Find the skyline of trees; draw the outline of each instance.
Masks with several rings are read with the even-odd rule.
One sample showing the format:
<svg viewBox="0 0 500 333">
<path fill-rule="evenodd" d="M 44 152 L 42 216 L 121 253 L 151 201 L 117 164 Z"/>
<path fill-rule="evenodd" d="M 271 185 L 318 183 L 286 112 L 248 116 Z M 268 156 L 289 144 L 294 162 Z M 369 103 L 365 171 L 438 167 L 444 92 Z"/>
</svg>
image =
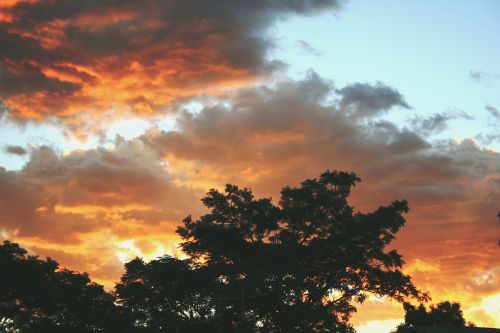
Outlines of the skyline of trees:
<svg viewBox="0 0 500 333">
<path fill-rule="evenodd" d="M 430 308 L 429 314 L 423 305 L 414 307 L 408 301 L 427 302 L 431 297 L 414 286 L 410 276 L 402 273 L 403 257 L 395 250 L 386 249 L 406 222 L 403 215 L 409 209 L 406 200 L 397 200 L 370 213 L 355 212 L 347 201 L 352 188 L 361 180 L 353 173 L 326 170 L 318 179 L 307 179 L 297 188 L 283 187 L 278 205 L 267 198 L 255 199 L 251 190 L 228 184 L 223 193 L 212 188 L 202 200 L 210 212 L 195 220 L 189 215 L 177 231 L 183 240 L 180 246 L 187 259 L 181 259 L 166 255 L 147 262 L 138 257 L 125 264 L 125 271 L 113 291 L 108 292 L 101 286 L 91 281 L 87 274 L 60 268 L 56 261 L 31 255 L 17 244 L 6 241 L 0 247 L 0 323 L 0 332 L 82 332 L 123 332 L 138 333 L 161 332 L 355 332 L 349 320 L 357 305 L 363 303 L 369 295 L 385 296 L 402 303 L 406 311 L 405 326 L 412 327 L 423 322 L 465 322 L 458 303 L 444 302 Z"/>
</svg>

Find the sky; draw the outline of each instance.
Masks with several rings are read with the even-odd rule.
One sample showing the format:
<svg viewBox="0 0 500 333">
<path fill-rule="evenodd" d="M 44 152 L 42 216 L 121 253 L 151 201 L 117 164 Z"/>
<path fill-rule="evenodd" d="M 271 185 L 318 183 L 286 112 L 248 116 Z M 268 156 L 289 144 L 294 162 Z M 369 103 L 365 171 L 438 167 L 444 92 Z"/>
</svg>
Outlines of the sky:
<svg viewBox="0 0 500 333">
<path fill-rule="evenodd" d="M 93 280 L 111 288 L 122 272 L 123 263 L 138 255 L 149 260 L 163 254 L 180 255 L 175 230 L 186 215 L 199 216 L 205 212 L 199 200 L 209 188 L 222 188 L 227 182 L 252 188 L 257 196 L 278 198 L 279 190 L 330 169 L 353 171 L 363 180 L 353 193 L 351 203 L 357 210 L 366 212 L 397 199 L 408 199 L 410 207 L 406 224 L 393 245 L 405 258 L 404 272 L 411 274 L 418 287 L 429 291 L 434 301 L 451 300 L 461 301 L 466 318 L 481 326 L 500 328 L 500 224 L 497 218 L 500 206 L 500 4 L 497 0 L 464 1 L 312 0 L 277 1 L 225 0 L 216 1 L 104 0 L 65 1 L 61 0 L 5 0 L 0 3 L 0 238 L 14 240 L 38 255 L 52 257 L 67 268 L 88 272 Z M 388 332 L 402 321 L 402 306 L 389 300 L 371 297 L 351 320 L 359 332 Z"/>
</svg>

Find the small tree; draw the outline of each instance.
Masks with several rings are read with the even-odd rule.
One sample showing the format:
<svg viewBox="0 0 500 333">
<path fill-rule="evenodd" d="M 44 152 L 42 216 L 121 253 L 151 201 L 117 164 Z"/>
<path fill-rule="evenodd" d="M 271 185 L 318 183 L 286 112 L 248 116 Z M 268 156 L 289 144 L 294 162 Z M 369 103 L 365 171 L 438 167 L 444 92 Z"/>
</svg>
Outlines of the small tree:
<svg viewBox="0 0 500 333">
<path fill-rule="evenodd" d="M 395 332 L 406 332 L 414 330 L 420 327 L 430 326 L 461 327 L 474 326 L 474 323 L 466 323 L 465 319 L 464 319 L 460 304 L 455 302 L 444 301 L 435 305 L 430 306 L 429 310 L 422 304 L 415 306 L 409 303 L 404 303 L 405 317 L 405 322 L 400 324 Z"/>
<path fill-rule="evenodd" d="M 60 332 L 88 333 L 93 332 L 123 332 L 119 324 L 126 324 L 115 305 L 113 296 L 105 292 L 102 286 L 91 282 L 87 274 L 82 274 L 59 268 L 58 263 L 50 259 L 43 260 L 31 255 L 17 244 L 5 241 L 0 247 L 0 332 L 42 333 L 47 332 L 55 333 Z"/>
<path fill-rule="evenodd" d="M 122 304 L 134 323 L 128 331 L 135 332 L 210 332 L 217 324 L 215 320 L 215 311 L 217 304 L 216 298 L 218 287 L 217 274 L 208 266 L 196 267 L 190 259 L 183 260 L 168 256 L 164 256 L 146 264 L 142 259 L 137 258 L 125 264 L 126 272 L 116 286 L 117 301 Z"/>
</svg>

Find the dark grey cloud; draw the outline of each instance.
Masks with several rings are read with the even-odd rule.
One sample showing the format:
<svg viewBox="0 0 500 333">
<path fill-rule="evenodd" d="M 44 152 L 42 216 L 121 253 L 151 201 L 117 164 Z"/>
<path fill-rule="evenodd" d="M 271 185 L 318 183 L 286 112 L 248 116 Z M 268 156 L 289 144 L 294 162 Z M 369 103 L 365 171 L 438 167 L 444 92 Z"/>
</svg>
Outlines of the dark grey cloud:
<svg viewBox="0 0 500 333">
<path fill-rule="evenodd" d="M 360 195 L 356 202 L 362 207 L 372 207 L 397 198 L 407 198 L 419 219 L 429 214 L 424 207 L 433 206 L 432 219 L 436 221 L 450 214 L 450 209 L 462 210 L 461 205 L 467 205 L 487 194 L 486 190 L 477 187 L 478 183 L 500 173 L 500 154 L 479 148 L 471 139 L 460 142 L 446 141 L 431 143 L 425 139 L 420 131 L 402 128 L 387 120 L 366 120 L 346 113 L 338 101 L 330 102 L 329 96 L 335 96 L 335 90 L 331 84 L 311 72 L 303 81 L 287 81 L 277 84 L 275 88 L 261 87 L 240 91 L 202 109 L 198 113 L 180 112 L 178 116 L 178 129 L 170 131 L 154 131 L 142 136 L 141 140 L 169 161 L 171 168 L 198 183 L 223 184 L 227 182 L 250 186 L 266 196 L 277 196 L 276 190 L 284 184 L 293 184 L 306 177 L 313 176 L 326 169 L 354 170 L 363 180 L 363 187 L 370 189 L 368 193 Z M 456 116 L 465 114 L 456 111 Z"/>
<path fill-rule="evenodd" d="M 408 109 L 412 108 L 407 103 L 402 95 L 395 89 L 385 85 L 379 81 L 374 85 L 363 83 L 357 83 L 344 87 L 336 92 L 341 96 L 340 102 L 340 106 L 348 112 L 358 117 L 371 117 L 379 115 L 383 112 L 388 110 L 393 107 L 397 106 Z"/>
<path fill-rule="evenodd" d="M 490 83 L 494 81 L 494 80 L 498 80 L 500 79 L 500 75 L 479 70 L 472 70 L 469 72 L 469 76 L 474 80 L 478 82 L 483 82 Z"/>
<path fill-rule="evenodd" d="M 490 105 L 486 105 L 485 108 L 489 113 L 495 120 L 500 121 L 500 111 L 496 108 Z"/>
<path fill-rule="evenodd" d="M 184 212 L 179 209 L 190 202 L 195 202 L 200 194 L 182 186 L 177 186 L 163 166 L 157 154 L 138 141 L 128 141 L 118 138 L 115 142 L 115 148 L 107 150 L 102 148 L 73 152 L 64 156 L 50 147 L 33 147 L 29 160 L 21 170 L 17 171 L 0 170 L 0 230 L 17 230 L 17 235 L 24 237 L 36 236 L 42 239 L 55 240 L 61 237 L 73 242 L 79 235 L 112 228 L 117 235 L 128 230 L 126 225 L 122 225 L 120 221 L 134 220 L 137 225 L 158 225 L 165 221 L 180 221 L 184 216 Z M 78 210 L 79 206 L 92 207 L 100 214 Z M 110 212 L 106 217 L 105 212 Z"/>
<path fill-rule="evenodd" d="M 164 157 L 168 161 L 171 168 L 194 184 L 209 184 L 213 187 L 220 187 L 227 182 L 251 187 L 258 196 L 278 197 L 278 190 L 284 184 L 296 185 L 304 178 L 315 176 L 325 169 L 353 170 L 362 178 L 362 185 L 354 190 L 350 203 L 361 211 L 373 209 L 396 198 L 408 199 L 411 208 L 407 225 L 398 237 L 397 247 L 409 262 L 419 260 L 437 269 L 415 275 L 416 281 L 427 287 L 427 280 L 447 281 L 446 290 L 459 290 L 470 296 L 467 286 L 478 267 L 498 267 L 497 235 L 500 231 L 496 217 L 500 195 L 498 180 L 500 173 L 500 153 L 479 147 L 473 140 L 429 142 L 420 131 L 401 128 L 387 120 L 368 120 L 346 113 L 339 103 L 326 97 L 336 95 L 332 85 L 311 73 L 305 80 L 283 82 L 272 88 L 264 87 L 241 91 L 226 97 L 196 113 L 182 112 L 178 115 L 178 129 L 170 131 L 152 131 L 140 139 Z M 474 297 L 499 292 L 499 285 L 488 289 L 474 291 Z M 441 284 L 432 284 L 432 291 L 439 291 Z M 454 116 L 468 116 L 455 111 Z"/>
<path fill-rule="evenodd" d="M 19 230 L 16 237 L 40 240 L 49 247 L 60 248 L 65 241 L 73 244 L 86 243 L 90 262 L 102 253 L 114 255 L 118 249 L 102 245 L 138 238 L 137 247 L 154 247 L 156 241 L 175 244 L 174 228 L 185 215 L 202 213 L 199 199 L 208 188 L 220 188 L 228 182 L 252 188 L 257 196 L 278 197 L 279 189 L 286 185 L 294 186 L 304 179 L 316 176 L 327 169 L 354 171 L 363 179 L 362 184 L 353 191 L 350 203 L 356 210 L 367 211 L 400 198 L 408 199 L 411 207 L 407 225 L 398 236 L 397 247 L 409 261 L 419 259 L 438 264 L 439 270 L 427 272 L 425 278 L 452 282 L 446 288 L 466 286 L 477 267 L 498 267 L 497 236 L 500 230 L 497 218 L 499 198 L 500 153 L 479 147 L 473 140 L 430 142 L 419 132 L 410 128 L 402 128 L 387 120 L 365 118 L 346 112 L 332 84 L 311 71 L 306 78 L 299 81 L 285 80 L 274 85 L 242 89 L 214 98 L 197 112 L 179 111 L 175 130 L 167 131 L 152 128 L 139 139 L 127 140 L 117 138 L 112 149 L 92 149 L 63 155 L 46 146 L 35 149 L 25 167 L 19 171 L 0 170 L 0 230 Z M 92 268 L 91 273 L 110 277 L 102 271 L 109 265 L 103 262 Z M 423 275 L 416 275 L 417 283 L 425 281 Z M 494 289 L 480 290 L 483 296 Z M 106 249 L 96 251 L 96 243 Z"/>
<path fill-rule="evenodd" d="M 482 144 L 486 146 L 490 145 L 494 143 L 500 143 L 500 134 L 494 134 L 490 133 L 488 134 L 480 133 L 473 138 Z"/>
<path fill-rule="evenodd" d="M 243 183 L 261 188 L 274 188 L 284 181 L 280 175 L 289 179 L 299 179 L 303 175 L 316 173 L 327 168 L 353 170 L 365 175 L 373 182 L 391 183 L 391 189 L 401 189 L 401 194 L 416 201 L 427 200 L 426 195 L 444 200 L 454 195 L 460 198 L 463 189 L 459 183 L 448 186 L 447 182 L 464 176 L 474 178 L 473 169 L 487 173 L 495 172 L 494 168 L 488 168 L 488 159 L 479 163 L 483 154 L 477 147 L 469 147 L 468 143 L 445 143 L 442 148 L 437 148 L 425 140 L 419 131 L 401 128 L 386 120 L 369 121 L 346 113 L 341 102 L 328 102 L 336 92 L 331 83 L 311 72 L 307 78 L 301 81 L 287 81 L 277 84 L 275 88 L 263 87 L 242 90 L 204 108 L 198 113 L 181 112 L 178 117 L 178 130 L 149 133 L 140 139 L 163 156 L 173 156 L 177 160 L 189 161 L 194 169 L 215 181 L 246 182 L 240 170 L 250 170 L 259 175 L 257 183 Z M 455 111 L 454 116 L 468 116 Z M 358 103 L 352 95 L 351 103 Z M 440 186 L 447 191 L 439 190 Z"/>
<path fill-rule="evenodd" d="M 473 79 L 477 81 L 480 81 L 489 80 L 489 74 L 485 73 L 487 72 L 476 70 L 472 70 L 469 72 L 469 76 Z"/>
<path fill-rule="evenodd" d="M 188 182 L 220 187 L 228 182 L 252 188 L 257 195 L 276 198 L 283 184 L 295 185 L 305 178 L 315 176 L 326 169 L 353 170 L 363 179 L 360 188 L 354 190 L 350 203 L 360 211 L 370 210 L 398 198 L 408 199 L 411 208 L 407 225 L 399 237 L 397 247 L 410 262 L 416 259 L 431 263 L 438 262 L 439 270 L 415 275 L 417 283 L 425 283 L 429 278 L 439 281 L 454 281 L 446 287 L 464 291 L 476 267 L 493 267 L 498 264 L 498 251 L 483 252 L 485 248 L 496 247 L 496 234 L 500 233 L 500 227 L 496 220 L 500 191 L 491 181 L 500 174 L 500 154 L 479 147 L 473 140 L 428 142 L 419 130 L 401 128 L 387 120 L 362 118 L 345 111 L 339 101 L 328 97 L 336 96 L 332 84 L 311 73 L 303 81 L 285 81 L 272 88 L 263 87 L 240 91 L 194 113 L 182 112 L 178 114 L 178 129 L 164 132 L 152 131 L 140 139 L 164 157 L 170 167 Z M 469 252 L 485 253 L 473 259 L 471 265 L 459 267 L 448 258 L 464 261 Z M 486 294 L 500 289 L 495 289 L 480 292 Z M 432 292 L 440 287 L 433 284 Z"/>
<path fill-rule="evenodd" d="M 314 47 L 309 43 L 303 40 L 298 40 L 297 43 L 301 50 L 302 50 L 305 52 L 315 56 L 321 56 L 322 54 L 322 52 Z"/>
<path fill-rule="evenodd" d="M 416 131 L 425 135 L 430 135 L 428 134 L 444 131 L 447 127 L 448 121 L 456 119 L 462 119 L 471 120 L 474 118 L 462 110 L 456 110 L 454 111 L 449 111 L 441 113 L 436 113 L 428 117 L 419 116 L 415 116 L 410 122 L 411 127 Z"/>
<path fill-rule="evenodd" d="M 46 93 L 50 95 L 54 98 L 70 94 L 80 89 L 80 85 L 78 84 L 63 81 L 56 78 L 51 78 L 42 73 L 40 68 L 27 63 L 22 63 L 17 66 L 5 66 L 0 63 L 0 98 L 6 98 L 10 96 L 39 93 Z"/>
<path fill-rule="evenodd" d="M 46 62 L 53 61 L 57 59 L 56 55 L 42 46 L 41 41 L 26 34 L 17 33 L 9 30 L 15 27 L 8 23 L 0 22 L 0 40 L 2 47 L 0 50 L 0 59 L 4 62 L 14 65 L 11 61 L 22 62 L 31 60 L 35 60 L 38 62 Z M 0 8 L 0 11 L 5 10 Z"/>
<path fill-rule="evenodd" d="M 64 155 L 50 147 L 31 147 L 30 159 L 21 170 L 8 171 L 0 166 L 0 238 L 4 237 L 24 243 L 35 244 L 33 248 L 40 249 L 39 254 L 52 256 L 69 268 L 87 271 L 95 278 L 108 280 L 107 284 L 110 288 L 123 267 L 116 255 L 118 251 L 123 251 L 119 245 L 121 241 L 131 239 L 149 241 L 161 246 L 161 255 L 167 249 L 179 222 L 190 212 L 198 216 L 202 209 L 199 200 L 205 191 L 198 191 L 174 182 L 158 155 L 138 140 L 127 141 L 117 138 L 112 149 L 93 149 L 85 151 L 75 151 Z M 59 254 L 53 249 L 61 249 Z"/>
<path fill-rule="evenodd" d="M 411 124 L 413 128 L 417 128 L 421 132 L 425 133 L 440 132 L 446 129 L 447 121 L 451 119 L 449 115 L 441 113 L 441 114 L 438 113 L 426 118 L 418 116 L 411 120 Z"/>
<path fill-rule="evenodd" d="M 220 0 L 216 1 L 196 0 L 175 1 L 171 0 L 85 0 L 77 1 L 55 0 L 43 0 L 34 2 L 19 2 L 14 5 L 0 8 L 4 16 L 12 18 L 0 23 L 0 92 L 1 102 L 21 116 L 30 117 L 39 113 L 48 114 L 54 106 L 49 103 L 55 93 L 60 100 L 57 112 L 68 115 L 85 110 L 108 109 L 114 105 L 130 107 L 140 113 L 160 112 L 172 103 L 174 99 L 197 94 L 213 85 L 218 86 L 225 82 L 245 81 L 268 75 L 285 64 L 268 60 L 267 53 L 276 45 L 268 31 L 275 23 L 294 15 L 312 15 L 319 12 L 338 10 L 339 0 L 296 0 L 286 1 Z M 105 91 L 109 86 L 122 90 L 108 101 L 103 93 L 93 94 L 97 91 Z M 62 96 L 72 92 L 78 96 Z M 118 101 L 116 95 L 126 96 Z M 145 99 L 145 102 L 135 103 L 138 99 Z M 16 99 L 8 97 L 22 95 Z M 32 103 L 33 95 L 38 98 Z"/>
<path fill-rule="evenodd" d="M 26 149 L 20 146 L 16 145 L 8 145 L 4 147 L 4 151 L 10 154 L 21 156 L 22 156 L 28 153 L 27 152 Z"/>
<path fill-rule="evenodd" d="M 58 204 L 69 206 L 86 205 L 97 205 L 109 207 L 131 203 L 140 204 L 152 204 L 170 197 L 169 190 L 172 186 L 169 174 L 165 171 L 157 154 L 146 147 L 140 142 L 134 141 L 126 141 L 118 137 L 115 141 L 116 148 L 112 149 L 97 148 L 85 151 L 79 151 L 63 156 L 47 146 L 34 149 L 29 160 L 20 172 L 24 178 L 36 181 L 42 188 L 56 186 L 58 190 L 54 198 Z"/>
<path fill-rule="evenodd" d="M 142 0 L 138 1 L 124 0 L 84 0 L 75 2 L 60 0 L 43 1 L 32 2 L 20 2 L 6 12 L 12 13 L 21 26 L 32 27 L 58 19 L 75 19 L 83 13 L 94 14 L 106 9 L 106 14 L 111 12 L 115 13 L 122 9 L 145 7 L 156 5 L 162 10 L 162 14 L 167 15 L 177 21 L 188 21 L 195 17 L 226 18 L 230 12 L 240 17 L 235 20 L 251 19 L 251 15 L 257 13 L 264 16 L 285 15 L 291 12 L 304 15 L 312 14 L 320 10 L 335 8 L 339 7 L 339 1 L 325 0 L 292 0 L 288 1 L 272 0 L 256 1 L 250 0 L 220 0 L 215 3 L 203 0 L 169 1 Z M 260 25 L 262 23 L 254 22 L 253 24 Z M 244 24 L 252 24 L 249 21 Z"/>
</svg>

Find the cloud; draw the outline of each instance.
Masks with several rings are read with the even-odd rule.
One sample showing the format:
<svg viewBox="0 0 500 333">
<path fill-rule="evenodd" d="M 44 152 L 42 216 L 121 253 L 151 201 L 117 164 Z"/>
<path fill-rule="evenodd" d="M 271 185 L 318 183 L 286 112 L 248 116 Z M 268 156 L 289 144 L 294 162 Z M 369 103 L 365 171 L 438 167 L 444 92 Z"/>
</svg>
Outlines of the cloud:
<svg viewBox="0 0 500 333">
<path fill-rule="evenodd" d="M 260 87 L 239 91 L 201 109 L 198 113 L 182 112 L 178 115 L 177 129 L 170 131 L 151 131 L 140 139 L 164 157 L 169 164 L 171 172 L 192 186 L 201 188 L 220 187 L 227 182 L 252 187 L 257 195 L 277 197 L 283 184 L 296 185 L 303 179 L 316 176 L 326 169 L 354 170 L 362 179 L 362 183 L 353 193 L 351 203 L 355 208 L 366 212 L 395 199 L 406 198 L 410 204 L 407 227 L 403 228 L 394 245 L 410 263 L 408 267 L 420 287 L 431 291 L 437 301 L 448 298 L 462 300 L 465 307 L 475 305 L 482 296 L 500 292 L 500 286 L 475 290 L 469 289 L 470 277 L 479 274 L 480 268 L 493 267 L 498 260 L 497 236 L 500 231 L 496 216 L 500 199 L 499 181 L 500 167 L 500 153 L 481 148 L 472 140 L 427 142 L 419 131 L 401 128 L 386 120 L 367 120 L 344 110 L 343 102 L 330 98 L 338 92 L 330 83 L 311 72 L 305 80 L 280 82 L 274 88 Z M 365 108 L 367 115 L 380 110 L 378 104 L 368 104 L 374 111 Z M 351 103 L 355 105 L 359 102 L 351 95 Z M 440 267 L 430 271 L 421 267 Z M 360 103 L 365 102 L 365 96 L 360 96 Z"/>
<path fill-rule="evenodd" d="M 21 156 L 25 155 L 28 152 L 23 147 L 15 145 L 8 145 L 4 147 L 4 151 L 10 154 Z"/>
<path fill-rule="evenodd" d="M 54 115 L 73 123 L 81 120 L 72 116 L 86 112 L 98 116 L 104 111 L 114 110 L 118 114 L 129 111 L 145 116 L 165 111 L 177 99 L 206 92 L 215 93 L 265 77 L 284 64 L 267 60 L 267 52 L 276 45 L 266 30 L 277 22 L 293 15 L 311 15 L 324 11 L 332 11 L 340 8 L 337 0 L 258 1 L 240 0 L 236 1 L 224 0 L 213 2 L 201 0 L 174 1 L 144 0 L 109 1 L 87 0 L 72 2 L 61 0 L 34 1 L 10 2 L 0 8 L 0 42 L 3 46 L 0 51 L 0 100 L 15 117 L 23 119 L 41 119 Z"/>
<path fill-rule="evenodd" d="M 152 128 L 139 138 L 128 140 L 117 138 L 112 148 L 100 148 L 62 154 L 47 146 L 34 149 L 27 164 L 19 171 L 0 170 L 0 229 L 42 254 L 50 254 L 70 268 L 90 271 L 91 276 L 112 285 L 122 261 L 137 255 L 149 258 L 165 253 L 175 253 L 178 239 L 173 230 L 187 214 L 199 215 L 204 212 L 199 200 L 209 188 L 222 188 L 227 182 L 252 188 L 257 196 L 278 198 L 280 189 L 286 185 L 295 186 L 307 178 L 316 177 L 326 169 L 355 171 L 363 181 L 353 192 L 349 203 L 358 211 L 370 211 L 395 199 L 408 199 L 411 209 L 394 245 L 407 261 L 407 268 L 422 289 L 431 291 L 435 302 L 445 299 L 461 300 L 466 310 L 480 304 L 482 298 L 500 294 L 500 286 L 491 282 L 475 283 L 474 277 L 491 276 L 496 281 L 498 272 L 490 270 L 498 265 L 498 236 L 500 229 L 497 219 L 500 199 L 500 153 L 479 147 L 473 139 L 428 142 L 418 130 L 400 127 L 379 117 L 361 117 L 358 112 L 347 112 L 337 89 L 328 81 L 311 71 L 302 81 L 284 80 L 272 86 L 259 86 L 236 90 L 204 101 L 204 106 L 195 112 L 179 111 L 175 128 L 169 131 Z M 362 104 L 366 114 L 381 114 L 381 105 L 399 105 L 387 103 L 366 103 L 366 95 L 350 94 L 350 105 Z M 384 309 L 384 319 L 391 319 L 391 305 Z M 359 323 L 374 319 L 367 313 Z M 84 253 L 78 262 L 77 253 Z"/>
<path fill-rule="evenodd" d="M 454 111 L 449 111 L 442 113 L 437 113 L 432 115 L 428 117 L 416 116 L 412 119 L 410 123 L 413 129 L 418 132 L 424 135 L 428 135 L 434 133 L 444 131 L 447 127 L 448 121 L 456 119 L 462 119 L 471 120 L 474 118 L 462 110 L 458 110 Z"/>
<path fill-rule="evenodd" d="M 203 193 L 175 183 L 166 170 L 165 166 L 157 154 L 137 140 L 127 141 L 117 137 L 114 148 L 106 149 L 100 148 L 83 151 L 76 151 L 63 155 L 49 147 L 33 148 L 29 160 L 21 171 L 0 170 L 0 232 L 36 250 L 37 254 L 52 256 L 68 267 L 87 271 L 95 278 L 110 285 L 118 275 L 112 273 L 121 272 L 122 266 L 118 256 L 122 259 L 138 255 L 148 257 L 153 254 L 160 255 L 165 252 L 173 253 L 175 249 L 174 229 L 188 212 L 201 213 L 199 199 Z M 139 252 L 133 252 L 119 244 L 132 238 L 141 244 Z"/>
<path fill-rule="evenodd" d="M 43 74 L 39 68 L 29 64 L 21 64 L 18 66 L 7 67 L 7 66 L 0 67 L 0 90 L 2 98 L 8 98 L 13 96 L 40 93 L 51 95 L 55 97 L 60 97 L 71 93 L 80 89 L 80 85 L 74 83 L 62 81 L 56 78 L 50 78 Z"/>
<path fill-rule="evenodd" d="M 469 72 L 469 76 L 474 80 L 478 82 L 483 82 L 490 83 L 496 80 L 500 79 L 500 75 L 479 70 L 472 70 Z"/>
<path fill-rule="evenodd" d="M 476 169 L 489 173 L 496 171 L 489 164 L 496 160 L 497 154 L 482 151 L 471 141 L 445 143 L 442 147 L 434 147 L 418 134 L 407 129 L 400 129 L 391 122 L 381 120 L 365 122 L 353 115 L 344 112 L 342 102 L 330 104 L 326 101 L 334 92 L 332 85 L 311 72 L 305 80 L 296 82 L 287 81 L 279 83 L 274 89 L 263 87 L 242 90 L 229 96 L 225 99 L 204 108 L 198 113 L 181 112 L 178 117 L 178 130 L 148 133 L 141 139 L 158 153 L 176 160 L 170 163 L 171 168 L 181 161 L 188 161 L 195 175 L 195 170 L 208 179 L 213 173 L 200 171 L 215 168 L 213 181 L 218 184 L 224 181 L 219 175 L 229 178 L 261 180 L 262 184 L 283 184 L 282 180 L 274 178 L 284 174 L 295 175 L 295 171 L 302 175 L 313 174 L 330 167 L 362 170 L 372 178 L 387 182 L 394 178 L 401 185 L 405 185 L 401 191 L 407 190 L 415 195 L 450 196 L 460 196 L 462 192 L 461 183 L 433 185 L 434 180 L 443 182 L 466 175 L 472 177 L 472 165 L 485 163 Z M 248 175 L 242 175 L 240 170 L 248 170 Z"/>
<path fill-rule="evenodd" d="M 485 108 L 489 113 L 495 120 L 500 121 L 500 111 L 496 108 L 492 106 L 488 105 L 486 105 Z"/>
<path fill-rule="evenodd" d="M 389 109 L 395 106 L 397 106 L 408 109 L 411 108 L 404 99 L 404 97 L 396 90 L 379 82 L 374 85 L 363 83 L 357 83 L 350 85 L 338 90 L 338 94 L 341 96 L 340 105 L 347 111 L 359 117 L 371 117 L 376 116 Z"/>
<path fill-rule="evenodd" d="M 322 52 L 317 49 L 307 42 L 303 40 L 298 40 L 297 43 L 300 49 L 307 53 L 308 53 L 317 57 L 321 56 L 322 54 Z"/>
<path fill-rule="evenodd" d="M 224 181 L 218 177 L 222 175 L 232 181 L 233 176 L 240 175 L 234 180 L 259 181 L 275 188 L 287 182 L 284 175 L 296 176 L 297 171 L 304 177 L 333 166 L 340 169 L 349 169 L 357 165 L 363 165 L 366 159 L 373 159 L 372 169 L 376 169 L 374 163 L 386 163 L 392 159 L 402 158 L 408 154 L 425 150 L 429 145 L 415 133 L 398 129 L 394 124 L 384 121 L 374 121 L 362 125 L 357 116 L 344 112 L 343 102 L 330 104 L 326 101 L 335 91 L 330 82 L 324 80 L 312 71 L 307 78 L 299 82 L 287 81 L 279 83 L 275 88 L 261 87 L 242 90 L 229 96 L 224 100 L 204 108 L 198 113 L 181 112 L 178 118 L 178 131 L 162 132 L 144 136 L 143 141 L 162 154 L 166 154 L 178 160 L 188 160 L 193 169 L 208 177 L 213 174 L 217 183 Z M 363 105 L 366 112 L 379 112 L 379 103 Z M 360 96 L 360 103 L 365 103 L 365 96 Z M 214 167 L 215 172 L 203 171 Z M 359 103 L 351 96 L 351 103 Z M 248 174 L 241 174 L 244 169 Z"/>
<path fill-rule="evenodd" d="M 473 79 L 477 81 L 482 81 L 487 80 L 489 79 L 489 75 L 486 72 L 477 70 L 472 70 L 469 72 L 469 76 Z"/>
<path fill-rule="evenodd" d="M 500 142 L 500 134 L 486 134 L 480 133 L 473 138 L 482 144 L 482 145 L 486 146 L 490 145 L 495 142 Z"/>
</svg>

